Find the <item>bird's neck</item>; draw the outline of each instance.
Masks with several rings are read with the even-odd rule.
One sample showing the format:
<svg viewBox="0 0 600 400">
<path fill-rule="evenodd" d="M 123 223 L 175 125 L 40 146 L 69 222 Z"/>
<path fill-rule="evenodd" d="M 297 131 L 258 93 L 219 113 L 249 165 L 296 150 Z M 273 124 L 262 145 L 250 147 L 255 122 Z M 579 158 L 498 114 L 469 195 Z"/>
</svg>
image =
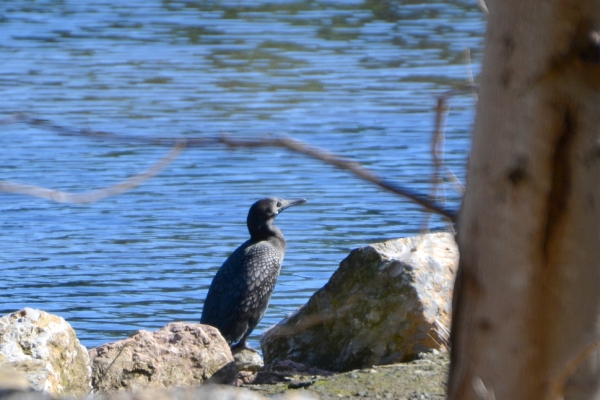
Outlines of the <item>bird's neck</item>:
<svg viewBox="0 0 600 400">
<path fill-rule="evenodd" d="M 256 242 L 267 240 L 276 240 L 282 242 L 285 246 L 285 239 L 280 229 L 272 224 L 271 222 L 266 222 L 266 223 L 254 226 L 250 231 L 251 239 Z"/>
</svg>

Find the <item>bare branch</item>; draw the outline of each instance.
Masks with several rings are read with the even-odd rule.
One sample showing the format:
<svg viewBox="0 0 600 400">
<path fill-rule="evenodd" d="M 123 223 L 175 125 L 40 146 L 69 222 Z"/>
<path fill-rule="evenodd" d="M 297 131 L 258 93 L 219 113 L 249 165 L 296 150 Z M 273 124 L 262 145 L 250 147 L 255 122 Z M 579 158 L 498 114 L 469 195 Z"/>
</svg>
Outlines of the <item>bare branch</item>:
<svg viewBox="0 0 600 400">
<path fill-rule="evenodd" d="M 140 143 L 154 145 L 161 145 L 176 146 L 184 140 L 186 147 L 193 147 L 205 146 L 211 144 L 217 144 L 218 140 L 212 137 L 181 138 L 167 137 L 166 138 L 128 135 L 121 135 L 110 132 L 87 129 L 76 129 L 56 124 L 51 121 L 44 119 L 31 117 L 24 113 L 17 113 L 4 119 L 0 119 L 0 126 L 18 123 L 23 123 L 27 125 L 39 127 L 53 131 L 59 135 L 64 136 L 86 137 L 90 139 L 116 141 L 130 143 Z"/>
<path fill-rule="evenodd" d="M 382 179 L 371 171 L 363 167 L 360 163 L 340 157 L 323 149 L 308 146 L 300 141 L 289 138 L 263 138 L 255 140 L 235 140 L 224 134 L 214 137 L 191 137 L 186 138 L 164 137 L 155 138 L 134 136 L 118 135 L 114 133 L 84 129 L 72 129 L 57 125 L 47 120 L 31 118 L 25 114 L 20 113 L 0 121 L 0 126 L 19 122 L 34 126 L 40 126 L 54 131 L 61 135 L 90 137 L 95 139 L 125 141 L 131 143 L 141 143 L 153 145 L 175 145 L 184 139 L 187 147 L 201 147 L 218 144 L 223 144 L 231 148 L 242 147 L 248 148 L 259 147 L 275 147 L 282 148 L 320 160 L 326 163 L 351 172 L 361 178 L 393 193 L 406 197 L 427 209 L 455 221 L 456 217 L 456 211 L 445 207 L 422 195 Z"/>
<path fill-rule="evenodd" d="M 134 176 L 116 185 L 110 187 L 81 194 L 70 193 L 41 187 L 4 181 L 0 181 L 0 192 L 28 195 L 54 201 L 60 203 L 65 203 L 84 204 L 94 202 L 104 198 L 121 194 L 128 190 L 138 186 L 147 180 L 155 176 L 179 156 L 186 146 L 186 142 L 183 140 L 177 143 L 166 156 L 161 159 L 146 171 L 140 174 Z"/>
<path fill-rule="evenodd" d="M 230 147 L 276 147 L 285 148 L 301 154 L 306 155 L 342 169 L 349 171 L 363 179 L 391 192 L 408 198 L 427 209 L 447 217 L 453 221 L 456 219 L 456 212 L 446 208 L 423 196 L 408 189 L 403 188 L 384 180 L 358 163 L 335 155 L 322 149 L 309 147 L 302 142 L 289 138 L 264 138 L 256 140 L 235 140 L 226 135 L 221 135 L 220 141 Z"/>
</svg>

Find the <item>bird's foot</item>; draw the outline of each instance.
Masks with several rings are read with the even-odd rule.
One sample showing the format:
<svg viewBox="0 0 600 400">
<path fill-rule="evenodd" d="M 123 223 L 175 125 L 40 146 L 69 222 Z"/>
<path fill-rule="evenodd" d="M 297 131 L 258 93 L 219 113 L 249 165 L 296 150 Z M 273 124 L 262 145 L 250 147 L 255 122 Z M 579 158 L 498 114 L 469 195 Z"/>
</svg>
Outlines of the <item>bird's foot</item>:
<svg viewBox="0 0 600 400">
<path fill-rule="evenodd" d="M 259 351 L 247 345 L 246 341 L 241 341 L 236 344 L 231 346 L 231 348 L 232 354 L 236 354 L 245 350 L 248 350 L 256 353 L 259 354 Z"/>
</svg>

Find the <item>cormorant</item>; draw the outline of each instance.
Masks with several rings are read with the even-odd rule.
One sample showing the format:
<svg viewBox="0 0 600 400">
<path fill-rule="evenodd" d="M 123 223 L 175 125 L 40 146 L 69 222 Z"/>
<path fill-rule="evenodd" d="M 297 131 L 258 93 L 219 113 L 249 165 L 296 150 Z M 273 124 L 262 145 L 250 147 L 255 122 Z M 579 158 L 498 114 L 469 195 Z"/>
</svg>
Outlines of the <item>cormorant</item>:
<svg viewBox="0 0 600 400">
<path fill-rule="evenodd" d="M 259 200 L 251 206 L 247 219 L 247 225 L 251 238 L 235 250 L 220 267 L 210 286 L 204 305 L 200 323 L 217 327 L 229 344 L 239 342 L 231 347 L 251 349 L 246 342 L 248 337 L 265 313 L 279 274 L 286 247 L 286 241 L 280 229 L 273 225 L 274 218 L 288 207 L 305 203 L 307 199 L 288 200 L 272 197 Z"/>
</svg>

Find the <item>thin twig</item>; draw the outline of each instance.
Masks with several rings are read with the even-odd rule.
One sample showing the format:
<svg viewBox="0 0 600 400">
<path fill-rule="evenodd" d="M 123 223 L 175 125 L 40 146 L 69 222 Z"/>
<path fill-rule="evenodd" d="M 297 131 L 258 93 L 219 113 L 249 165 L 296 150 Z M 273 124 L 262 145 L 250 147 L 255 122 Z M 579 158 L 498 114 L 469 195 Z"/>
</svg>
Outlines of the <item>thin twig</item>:
<svg viewBox="0 0 600 400">
<path fill-rule="evenodd" d="M 183 141 L 186 147 L 200 147 L 212 144 L 218 144 L 218 139 L 211 137 L 181 138 L 169 137 L 155 137 L 124 135 L 116 134 L 112 132 L 91 130 L 83 128 L 81 129 L 71 128 L 61 125 L 56 124 L 49 120 L 45 119 L 31 117 L 24 113 L 17 113 L 6 118 L 0 120 L 0 126 L 18 123 L 23 123 L 30 126 L 40 127 L 54 132 L 62 136 L 66 136 L 85 137 L 97 140 L 108 140 L 112 142 L 116 141 L 130 143 L 141 143 L 151 145 L 158 145 L 177 146 Z"/>
<path fill-rule="evenodd" d="M 482 400 L 495 400 L 495 396 L 494 391 L 493 389 L 487 389 L 487 388 L 483 382 L 480 377 L 474 377 L 472 380 L 472 386 L 474 390 L 478 397 Z"/>
<path fill-rule="evenodd" d="M 431 180 L 430 198 L 438 200 L 438 191 L 442 191 L 441 201 L 445 203 L 445 192 L 443 186 L 442 174 L 441 172 L 444 166 L 444 151 L 445 129 L 445 123 L 449 108 L 447 100 L 448 94 L 437 96 L 434 127 L 431 150 L 434 168 Z M 429 230 L 430 213 L 426 213 L 422 228 L 423 233 Z M 453 230 L 452 224 L 449 224 L 449 230 Z"/>
<path fill-rule="evenodd" d="M 4 181 L 0 181 L 0 192 L 27 195 L 41 198 L 61 203 L 85 204 L 94 202 L 104 198 L 121 194 L 128 190 L 138 186 L 147 180 L 155 176 L 179 156 L 186 146 L 185 139 L 177 143 L 168 154 L 144 172 L 129 178 L 122 182 L 113 186 L 81 194 L 71 193 L 30 185 Z"/>
<path fill-rule="evenodd" d="M 441 323 L 436 319 L 434 322 L 435 326 L 438 328 L 437 332 L 440 339 L 446 350 L 450 351 L 450 331 Z"/>
<path fill-rule="evenodd" d="M 475 83 L 473 74 L 472 69 L 472 64 L 470 54 L 470 48 L 466 47 L 464 52 L 465 56 L 465 62 L 467 73 L 467 80 L 468 84 L 471 88 L 471 91 L 476 101 L 478 100 L 478 96 Z"/>
<path fill-rule="evenodd" d="M 452 183 L 457 193 L 461 194 L 462 195 L 463 194 L 465 189 L 464 185 L 458 178 L 450 169 L 446 168 L 444 168 L 446 173 L 448 177 L 449 182 Z"/>
<path fill-rule="evenodd" d="M 121 348 L 117 354 L 106 369 L 105 369 L 100 378 L 101 381 L 106 375 L 118 358 L 129 344 L 130 343 L 125 343 Z M 93 391 L 94 389 L 93 386 L 87 394 L 88 397 Z"/>
<path fill-rule="evenodd" d="M 551 394 L 551 399 L 560 399 L 564 398 L 565 391 L 565 387 L 569 378 L 571 377 L 576 370 L 593 351 L 597 351 L 600 346 L 600 337 L 588 343 L 577 353 L 569 360 L 558 376 L 553 379 L 550 386 Z"/>
<path fill-rule="evenodd" d="M 489 11 L 485 3 L 485 0 L 478 0 L 478 4 L 482 12 L 487 16 L 489 15 Z"/>
</svg>

